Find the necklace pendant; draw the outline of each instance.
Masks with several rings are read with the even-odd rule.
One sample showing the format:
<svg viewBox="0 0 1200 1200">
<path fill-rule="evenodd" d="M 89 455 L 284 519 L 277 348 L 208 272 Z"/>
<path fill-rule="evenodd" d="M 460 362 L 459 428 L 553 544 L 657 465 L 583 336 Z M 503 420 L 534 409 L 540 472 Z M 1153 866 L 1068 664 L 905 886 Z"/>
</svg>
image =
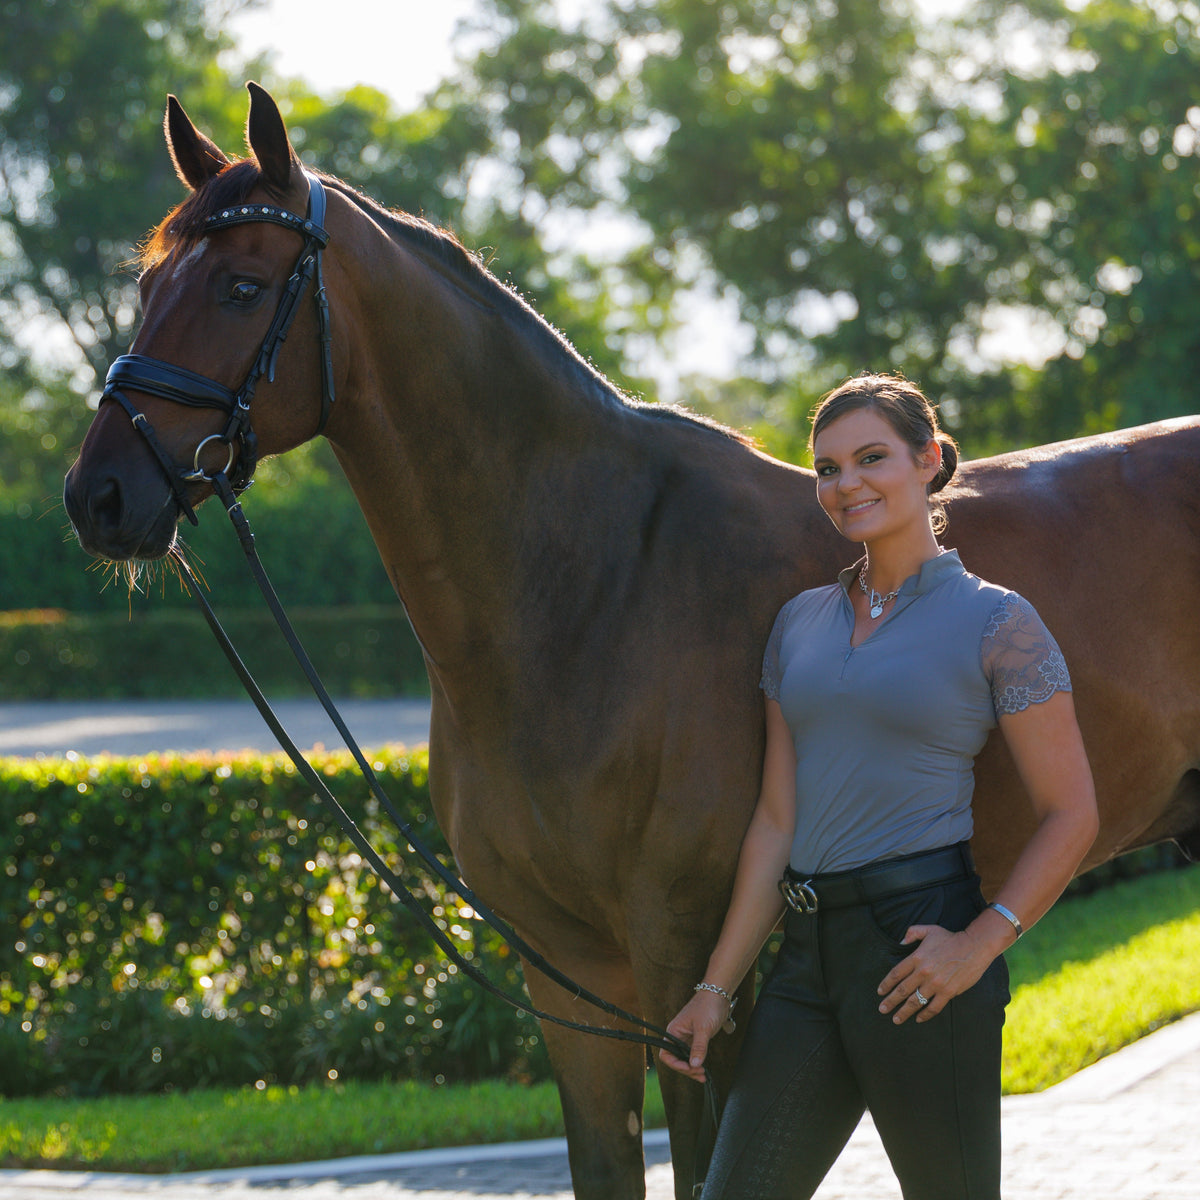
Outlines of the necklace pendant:
<svg viewBox="0 0 1200 1200">
<path fill-rule="evenodd" d="M 866 580 L 866 562 L 858 574 L 858 584 L 862 593 L 867 599 L 871 619 L 877 619 L 882 615 L 885 605 L 889 602 L 896 599 L 899 594 L 899 589 L 894 590 L 885 595 L 878 592 L 872 587 L 868 587 Z"/>
</svg>

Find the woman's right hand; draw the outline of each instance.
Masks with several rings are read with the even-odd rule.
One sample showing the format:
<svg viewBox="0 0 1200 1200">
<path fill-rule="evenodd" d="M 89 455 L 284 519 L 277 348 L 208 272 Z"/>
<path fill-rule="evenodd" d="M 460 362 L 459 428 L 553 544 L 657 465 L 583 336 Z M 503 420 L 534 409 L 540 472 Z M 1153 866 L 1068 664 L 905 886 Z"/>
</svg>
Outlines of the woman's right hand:
<svg viewBox="0 0 1200 1200">
<path fill-rule="evenodd" d="M 667 1026 L 667 1031 L 690 1048 L 689 1059 L 685 1061 L 663 1048 L 659 1053 L 660 1060 L 667 1066 L 699 1082 L 705 1082 L 706 1076 L 703 1065 L 711 1039 L 722 1027 L 729 1016 L 729 1004 L 723 996 L 711 991 L 697 991 L 693 997 Z"/>
</svg>

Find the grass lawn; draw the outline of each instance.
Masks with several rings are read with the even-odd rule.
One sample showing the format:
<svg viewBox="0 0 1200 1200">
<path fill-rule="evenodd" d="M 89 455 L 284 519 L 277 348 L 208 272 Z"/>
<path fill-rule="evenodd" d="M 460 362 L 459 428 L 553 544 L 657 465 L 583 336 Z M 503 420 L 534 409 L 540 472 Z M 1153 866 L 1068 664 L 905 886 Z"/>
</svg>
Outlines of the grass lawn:
<svg viewBox="0 0 1200 1200">
<path fill-rule="evenodd" d="M 159 1096 L 122 1096 L 83 1100 L 20 1099 L 0 1101 L 0 1167 L 35 1166 L 110 1171 L 171 1172 L 393 1152 L 438 1146 L 498 1142 L 560 1136 L 562 1129 L 557 1093 L 553 1083 L 524 1086 L 495 1081 L 442 1087 L 407 1081 L 390 1084 L 341 1084 L 306 1087 L 197 1091 Z"/>
<path fill-rule="evenodd" d="M 469 1086 L 351 1083 L 301 1089 L 272 1088 L 84 1100 L 42 1098 L 0 1101 L 0 1167 L 48 1166 L 88 1170 L 158 1172 L 206 1169 L 554 1136 L 562 1133 L 557 1098 L 552 1084 L 529 1086 L 488 1082 Z M 1061 903 L 1009 953 L 1013 996 L 1006 1028 L 1004 1086 L 1007 1093 L 1041 1090 L 1153 1030 L 1200 1007 L 1200 870 L 1183 870 L 1151 875 Z M 646 1124 L 662 1124 L 662 1108 L 652 1076 Z"/>
<path fill-rule="evenodd" d="M 1089 896 L 1063 900 L 1008 953 L 1013 998 L 1006 1023 L 1003 1086 L 1007 1094 L 1039 1091 L 1183 1015 L 1200 1009 L 1200 869 L 1167 871 L 1120 883 Z"/>
</svg>

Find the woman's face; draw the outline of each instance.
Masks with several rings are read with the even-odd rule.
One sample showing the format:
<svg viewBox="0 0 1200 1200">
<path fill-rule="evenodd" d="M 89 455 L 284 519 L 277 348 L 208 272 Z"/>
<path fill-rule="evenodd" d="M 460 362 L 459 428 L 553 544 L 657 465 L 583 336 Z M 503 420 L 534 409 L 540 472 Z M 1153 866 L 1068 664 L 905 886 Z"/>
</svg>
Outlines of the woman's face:
<svg viewBox="0 0 1200 1200">
<path fill-rule="evenodd" d="M 814 465 L 817 475 L 817 499 L 838 530 L 850 540 L 867 543 L 896 533 L 921 532 L 930 524 L 926 489 L 940 467 L 940 448 L 931 440 L 916 459 L 908 444 L 876 410 L 865 408 L 850 411 L 827 424 L 814 440 Z"/>
</svg>

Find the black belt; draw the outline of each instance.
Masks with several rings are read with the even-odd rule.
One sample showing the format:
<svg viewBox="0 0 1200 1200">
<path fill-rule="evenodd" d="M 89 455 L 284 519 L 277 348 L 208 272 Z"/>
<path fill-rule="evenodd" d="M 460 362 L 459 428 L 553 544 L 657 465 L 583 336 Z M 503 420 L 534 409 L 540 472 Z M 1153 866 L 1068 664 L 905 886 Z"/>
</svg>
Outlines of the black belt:
<svg viewBox="0 0 1200 1200">
<path fill-rule="evenodd" d="M 814 914 L 821 908 L 839 908 L 868 903 L 906 892 L 969 878 L 975 871 L 969 843 L 963 842 L 936 850 L 884 861 L 850 871 L 822 874 L 806 877 L 788 867 L 778 886 L 788 905 L 797 913 Z"/>
</svg>

